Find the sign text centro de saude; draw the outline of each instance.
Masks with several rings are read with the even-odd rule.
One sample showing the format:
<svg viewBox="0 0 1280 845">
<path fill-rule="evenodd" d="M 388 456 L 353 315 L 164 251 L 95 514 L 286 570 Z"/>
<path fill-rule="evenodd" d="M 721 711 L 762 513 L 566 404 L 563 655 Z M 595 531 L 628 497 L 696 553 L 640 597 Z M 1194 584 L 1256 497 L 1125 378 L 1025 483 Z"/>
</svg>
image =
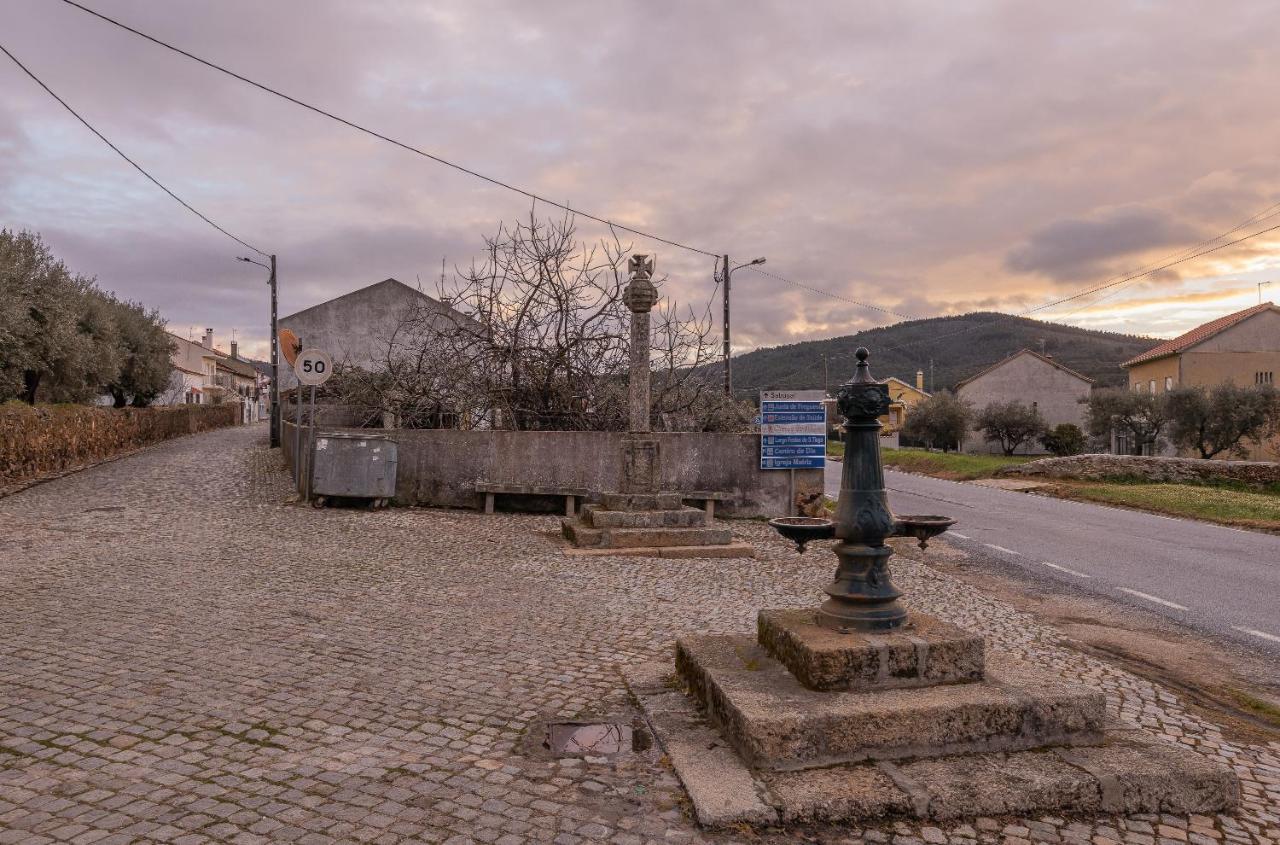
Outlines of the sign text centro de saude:
<svg viewBox="0 0 1280 845">
<path fill-rule="evenodd" d="M 821 390 L 795 390 L 791 391 L 762 391 L 760 409 L 761 450 L 760 469 L 822 469 L 825 465 L 826 435 L 826 422 L 825 393 Z"/>
</svg>

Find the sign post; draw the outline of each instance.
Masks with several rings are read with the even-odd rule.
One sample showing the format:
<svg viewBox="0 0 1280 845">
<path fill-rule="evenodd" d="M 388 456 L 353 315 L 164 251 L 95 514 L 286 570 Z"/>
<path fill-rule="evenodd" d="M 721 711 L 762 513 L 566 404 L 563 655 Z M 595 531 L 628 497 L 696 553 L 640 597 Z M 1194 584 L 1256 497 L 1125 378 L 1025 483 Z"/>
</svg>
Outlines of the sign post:
<svg viewBox="0 0 1280 845">
<path fill-rule="evenodd" d="M 298 428 L 295 443 L 295 465 L 298 469 L 298 481 L 302 488 L 303 501 L 309 500 L 310 489 L 311 451 L 314 444 L 315 426 L 315 407 L 316 387 L 329 379 L 333 371 L 333 361 L 329 354 L 320 349 L 311 348 L 298 351 L 296 359 L 292 362 L 296 377 L 299 382 L 298 403 Z M 310 401 L 308 442 L 309 446 L 306 473 L 302 468 L 300 449 L 301 427 L 301 389 L 303 385 L 310 386 Z"/>
<path fill-rule="evenodd" d="M 789 515 L 795 507 L 795 469 L 825 468 L 826 444 L 826 419 L 825 392 L 821 390 L 796 390 L 792 391 L 761 391 L 760 420 L 761 441 L 760 468 L 766 470 L 785 469 L 790 471 Z"/>
</svg>

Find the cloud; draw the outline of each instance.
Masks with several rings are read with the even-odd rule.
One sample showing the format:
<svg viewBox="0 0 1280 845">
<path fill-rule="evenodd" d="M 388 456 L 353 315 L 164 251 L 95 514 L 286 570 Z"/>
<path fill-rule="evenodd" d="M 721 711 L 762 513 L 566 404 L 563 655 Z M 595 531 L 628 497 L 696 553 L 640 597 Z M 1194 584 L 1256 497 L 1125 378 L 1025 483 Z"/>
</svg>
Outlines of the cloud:
<svg viewBox="0 0 1280 845">
<path fill-rule="evenodd" d="M 1280 23 L 1280 8 L 1268 0 L 1240 0 L 1228 15 L 1136 0 L 1075 4 L 935 3 L 918 6 L 783 2 L 676 4 L 470 0 L 341 2 L 337 0 L 234 0 L 202 5 L 120 0 L 102 7 L 113 16 L 320 106 L 490 175 L 713 253 L 769 257 L 768 270 L 842 295 L 912 314 L 949 314 L 972 308 L 1022 310 L 1220 231 L 1279 199 L 1280 113 L 1257 106 L 1280 72 L 1270 40 Z M 64 6 L 30 0 L 5 7 L 6 44 L 111 138 L 182 196 L 234 233 L 281 256 L 282 314 L 387 276 L 435 278 L 442 257 L 465 264 L 499 223 L 528 214 L 529 201 L 263 94 Z M 266 343 L 260 287 L 233 258 L 241 249 L 181 209 L 125 165 L 12 67 L 0 68 L 0 224 L 43 231 L 74 265 L 125 295 L 159 306 L 175 325 L 212 325 Z M 734 345 L 764 345 L 885 324 L 885 315 L 744 273 L 734 281 Z M 712 297 L 711 258 L 636 238 L 636 248 L 658 252 L 670 296 L 698 306 Z M 1244 244 L 1178 271 L 1232 273 L 1238 261 L 1264 261 L 1266 245 Z M 609 234 L 603 227 L 581 220 L 585 239 Z"/>
<path fill-rule="evenodd" d="M 1132 207 L 1111 210 L 1089 218 L 1059 220 L 1031 233 L 1026 242 L 1011 250 L 1006 257 L 1005 266 L 1015 273 L 1036 273 L 1061 282 L 1084 281 L 1106 275 L 1117 259 L 1130 259 L 1157 248 L 1196 243 L 1200 236 L 1193 227 L 1172 218 L 1168 213 L 1149 208 Z"/>
</svg>

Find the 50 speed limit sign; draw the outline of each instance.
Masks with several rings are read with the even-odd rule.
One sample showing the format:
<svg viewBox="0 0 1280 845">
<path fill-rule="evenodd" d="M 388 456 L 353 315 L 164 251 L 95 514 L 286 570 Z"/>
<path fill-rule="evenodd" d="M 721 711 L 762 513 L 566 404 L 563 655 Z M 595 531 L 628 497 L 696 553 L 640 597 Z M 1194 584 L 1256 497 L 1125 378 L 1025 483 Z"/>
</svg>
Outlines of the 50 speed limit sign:
<svg viewBox="0 0 1280 845">
<path fill-rule="evenodd" d="M 321 350 L 312 348 L 302 350 L 298 355 L 294 365 L 295 374 L 298 380 L 302 385 L 315 386 L 321 385 L 332 375 L 333 365 L 331 355 Z"/>
</svg>

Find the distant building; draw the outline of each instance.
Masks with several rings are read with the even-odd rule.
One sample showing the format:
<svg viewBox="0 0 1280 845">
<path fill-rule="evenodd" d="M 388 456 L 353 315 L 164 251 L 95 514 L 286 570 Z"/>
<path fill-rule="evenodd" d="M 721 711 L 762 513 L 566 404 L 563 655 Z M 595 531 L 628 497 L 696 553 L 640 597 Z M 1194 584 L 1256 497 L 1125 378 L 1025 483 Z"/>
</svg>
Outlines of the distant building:
<svg viewBox="0 0 1280 845">
<path fill-rule="evenodd" d="M 1185 386 L 1211 386 L 1225 382 L 1241 385 L 1275 383 L 1276 374 L 1280 372 L 1280 307 L 1269 301 L 1208 322 L 1133 358 L 1121 364 L 1127 370 L 1130 390 L 1159 393 Z"/>
<path fill-rule="evenodd" d="M 991 403 L 1016 401 L 1037 409 L 1050 428 L 1068 422 L 1085 429 L 1085 406 L 1092 388 L 1093 380 L 1063 365 L 1051 357 L 1028 349 L 1024 349 L 956 385 L 956 394 L 979 412 Z M 980 432 L 972 431 L 962 445 L 962 450 L 971 453 L 1000 453 L 999 443 L 986 442 Z M 1044 454 L 1042 444 L 1037 441 L 1020 446 L 1017 454 Z"/>
<path fill-rule="evenodd" d="M 1196 327 L 1123 363 L 1131 390 L 1159 394 L 1181 387 L 1212 387 L 1227 381 L 1242 386 L 1275 383 L 1280 371 L 1280 308 L 1270 301 L 1219 318 Z M 1280 445 L 1274 442 L 1250 450 L 1249 458 L 1275 461 L 1280 455 Z"/>
<path fill-rule="evenodd" d="M 416 308 L 424 307 L 439 314 L 443 318 L 467 319 L 447 304 L 393 278 L 389 278 L 280 318 L 279 327 L 290 329 L 300 340 L 304 348 L 319 348 L 329 353 L 337 364 L 346 364 L 370 371 L 385 369 L 388 344 L 409 314 Z M 290 367 L 282 363 L 280 370 L 281 390 L 289 390 L 297 384 Z"/>
<path fill-rule="evenodd" d="M 924 371 L 916 371 L 916 382 L 914 386 L 896 377 L 891 376 L 881 382 L 889 386 L 890 408 L 888 414 L 879 418 L 885 432 L 897 432 L 901 430 L 912 408 L 929 398 L 931 394 L 924 390 Z"/>
<path fill-rule="evenodd" d="M 171 362 L 173 369 L 169 388 L 156 400 L 155 404 L 171 405 L 188 404 L 206 404 L 212 400 L 208 390 L 215 385 L 218 355 L 212 347 L 213 339 L 213 329 L 207 329 L 202 342 L 193 341 L 169 332 L 172 341 Z"/>
<path fill-rule="evenodd" d="M 154 404 L 169 405 L 192 404 L 213 404 L 228 401 L 238 402 L 243 408 L 242 422 L 251 422 L 259 419 L 261 396 L 258 376 L 253 364 L 239 358 L 237 341 L 231 341 L 231 353 L 224 352 L 213 345 L 214 333 L 212 328 L 206 328 L 201 341 L 196 342 L 169 332 L 172 341 L 171 362 L 173 369 L 169 388 L 155 400 Z"/>
</svg>

